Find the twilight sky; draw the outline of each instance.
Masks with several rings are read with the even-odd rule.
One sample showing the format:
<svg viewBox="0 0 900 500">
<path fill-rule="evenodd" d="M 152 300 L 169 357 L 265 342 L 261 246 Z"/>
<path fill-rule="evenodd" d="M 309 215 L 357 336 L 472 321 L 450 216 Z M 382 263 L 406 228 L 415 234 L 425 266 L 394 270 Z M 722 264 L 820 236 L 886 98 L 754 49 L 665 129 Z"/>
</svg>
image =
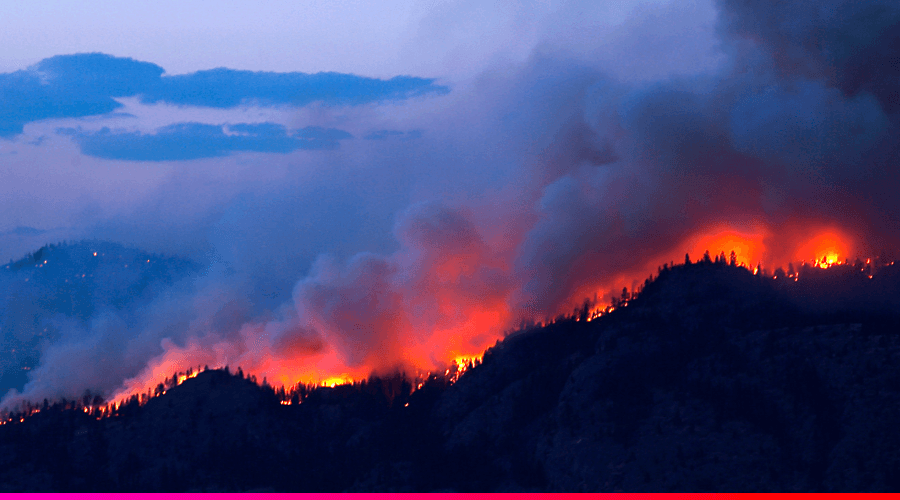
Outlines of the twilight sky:
<svg viewBox="0 0 900 500">
<path fill-rule="evenodd" d="M 154 368 L 230 362 L 274 379 L 305 373 L 297 365 L 355 375 L 407 365 L 432 369 L 454 355 L 479 353 L 517 320 L 553 316 L 588 297 L 642 282 L 662 261 L 679 260 L 721 234 L 758 242 L 742 259 L 772 264 L 800 258 L 796 250 L 823 231 L 839 232 L 849 254 L 898 246 L 898 161 L 900 8 L 892 1 L 683 1 L 296 1 L 248 2 L 160 1 L 142 5 L 71 0 L 42 8 L 11 1 L 1 4 L 0 59 L 0 260 L 16 259 L 48 242 L 96 238 L 194 259 L 209 269 L 202 282 L 181 285 L 162 303 L 119 319 L 61 328 L 63 339 L 45 348 L 43 359 L 73 359 L 71 352 L 89 353 L 76 374 L 45 361 L 24 391 L 35 396 L 78 392 L 89 383 L 110 394 L 127 383 L 153 383 Z M 91 350 L 71 347 L 98 344 L 123 346 L 108 357 L 128 362 L 88 369 Z M 237 304 L 244 313 L 226 325 L 204 321 Z"/>
<path fill-rule="evenodd" d="M 239 178 L 276 175 L 274 167 L 259 167 L 261 161 L 291 166 L 292 174 L 320 175 L 319 161 L 349 163 L 344 154 L 366 155 L 372 141 L 398 143 L 439 127 L 448 108 L 517 71 L 540 53 L 603 70 L 623 80 L 643 80 L 710 70 L 722 60 L 713 37 L 715 10 L 710 3 L 679 3 L 678 8 L 656 0 L 629 2 L 352 2 L 228 2 L 226 7 L 209 10 L 206 2 L 177 1 L 126 7 L 114 3 L 62 1 L 44 9 L 6 1 L 0 9 L 7 26 L 0 35 L 7 56 L 0 60 L 0 176 L 0 259 L 16 258 L 47 241 L 98 235 L 144 246 L 146 241 L 129 241 L 129 235 L 100 230 L 117 218 L 147 214 L 145 203 L 157 203 L 160 197 L 175 196 L 173 183 L 184 186 L 184 175 L 211 186 L 183 209 L 188 218 L 251 187 Z M 209 242 L 182 241 L 169 251 L 196 250 Z M 48 231 L 32 238 L 15 229 L 22 226 Z M 401 187 L 384 197 L 409 196 Z M 173 214 L 158 214 L 161 228 Z"/>
<path fill-rule="evenodd" d="M 631 0 L 611 2 L 554 1 L 394 0 L 371 2 L 360 0 L 275 0 L 262 4 L 240 0 L 222 1 L 213 8 L 203 0 L 164 0 L 144 5 L 125 6 L 116 2 L 63 0 L 40 7 L 5 1 L 0 10 L 5 27 L 0 37 L 7 54 L 0 63 L 0 71 L 7 72 L 27 67 L 53 55 L 86 52 L 99 52 L 157 63 L 173 75 L 217 67 L 259 71 L 308 72 L 331 71 L 381 77 L 409 74 L 430 77 L 472 76 L 501 60 L 523 61 L 538 44 L 548 44 L 574 52 L 591 53 L 602 43 L 622 38 L 618 30 L 636 16 L 657 14 L 666 0 Z M 715 12 L 709 2 L 685 2 L 694 20 L 679 29 L 687 36 L 687 28 L 708 29 Z"/>
</svg>

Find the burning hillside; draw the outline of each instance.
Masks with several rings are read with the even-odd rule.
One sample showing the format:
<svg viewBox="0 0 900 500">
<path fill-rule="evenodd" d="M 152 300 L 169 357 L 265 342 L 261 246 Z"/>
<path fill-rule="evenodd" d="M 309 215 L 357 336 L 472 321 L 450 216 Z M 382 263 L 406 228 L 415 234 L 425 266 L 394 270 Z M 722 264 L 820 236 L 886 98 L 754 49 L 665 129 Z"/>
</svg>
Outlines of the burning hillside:
<svg viewBox="0 0 900 500">
<path fill-rule="evenodd" d="M 3 180 L 15 215 L 0 222 L 6 238 L 97 238 L 189 257 L 196 263 L 178 279 L 152 279 L 154 259 L 104 261 L 102 273 L 90 248 L 73 252 L 59 283 L 39 278 L 62 264 L 51 258 L 28 259 L 28 266 L 3 269 L 3 384 L 16 390 L 3 396 L 2 409 L 36 401 L 81 398 L 86 389 L 110 402 L 155 393 L 160 382 L 197 367 L 239 367 L 275 387 L 336 385 L 404 372 L 414 380 L 450 370 L 452 360 L 474 359 L 521 325 L 540 324 L 587 309 L 586 318 L 633 299 L 661 266 L 701 260 L 704 253 L 773 278 L 802 282 L 807 267 L 882 265 L 895 257 L 880 252 L 900 247 L 900 141 L 896 67 L 900 11 L 891 1 L 835 1 L 819 9 L 798 1 L 752 3 L 740 0 L 642 5 L 612 26 L 606 3 L 572 1 L 534 17 L 520 57 L 473 77 L 377 79 L 238 71 L 200 72 L 171 76 L 154 63 L 100 54 L 61 55 L 0 78 L 0 93 L 52 99 L 53 106 L 7 98 L 3 113 L 16 118 L 5 134 L 44 130 L 53 147 L 42 149 L 43 134 L 14 144 L 24 149 Z M 318 104 L 330 91 L 308 96 L 291 84 L 332 79 L 398 91 Z M 70 122 L 49 124 L 55 109 L 80 109 Z M 114 120 L 158 116 L 141 126 Z M 44 173 L 33 164 L 72 165 Z M 414 85 L 422 91 L 399 92 L 394 85 Z M 96 130 L 77 119 L 98 119 Z M 280 95 L 256 95 L 259 86 Z"/>
<path fill-rule="evenodd" d="M 333 387 L 297 386 L 286 391 L 244 373 L 214 369 L 174 373 L 153 393 L 110 408 L 86 399 L 44 405 L 0 427 L 0 445 L 4 449 L 0 488 L 6 491 L 249 491 L 707 491 L 855 491 L 896 489 L 897 394 L 895 358 L 899 353 L 900 272 L 890 263 L 797 266 L 797 280 L 759 273 L 730 263 L 727 257 L 665 267 L 626 305 L 587 321 L 575 315 L 517 332 L 491 348 L 459 378 L 445 372 L 413 384 L 408 376 L 381 377 Z"/>
<path fill-rule="evenodd" d="M 809 309 L 830 310 L 852 303 L 858 312 L 868 310 L 864 304 L 878 308 L 893 303 L 895 291 L 890 285 L 884 288 L 897 274 L 894 261 L 882 258 L 859 260 L 840 259 L 848 245 L 831 233 L 825 233 L 803 246 L 800 255 L 819 255 L 823 257 L 807 261 L 789 262 L 786 270 L 780 266 L 772 272 L 760 264 L 750 268 L 742 258 L 761 251 L 762 243 L 732 232 L 724 232 L 705 240 L 741 244 L 726 255 L 724 250 L 712 258 L 708 250 L 694 262 L 687 253 L 681 266 L 724 266 L 746 270 L 759 279 L 782 280 L 776 284 L 794 300 L 804 299 Z M 152 383 L 141 388 L 139 379 L 128 381 L 130 387 L 120 391 L 108 400 L 99 394 L 93 395 L 88 389 L 82 397 L 67 402 L 64 398 L 61 405 L 67 409 L 78 409 L 97 419 L 121 415 L 121 408 L 140 406 L 210 369 L 208 365 L 174 372 L 170 377 L 161 376 Z M 356 387 L 381 378 L 373 370 L 369 375 L 353 379 L 345 374 L 340 376 L 320 376 L 312 379 L 277 377 L 271 383 L 266 376 L 259 378 L 248 371 L 246 379 L 272 392 L 281 405 L 301 404 L 317 388 Z M 630 292 L 627 287 L 607 305 L 598 305 L 596 295 L 593 301 L 586 299 L 570 313 L 527 323 L 532 326 L 543 327 L 557 322 L 574 321 L 590 322 L 627 306 L 633 301 L 639 299 L 645 288 L 655 281 L 652 275 L 640 285 L 634 286 Z M 453 385 L 468 370 L 482 363 L 483 352 L 476 356 L 452 358 L 446 370 L 433 372 L 422 370 L 392 374 L 409 386 L 409 393 L 418 390 L 430 381 L 441 380 L 443 384 Z M 27 399 L 0 418 L 0 425 L 20 421 L 49 407 L 46 398 L 42 406 Z M 839 285 L 837 290 L 822 290 L 823 280 Z M 657 267 L 660 274 L 676 266 L 674 262 Z M 236 373 L 239 378 L 244 379 L 243 367 L 238 367 Z M 228 373 L 228 366 L 213 366 Z M 867 282 L 874 279 L 877 274 L 880 280 Z M 391 400 L 398 396 L 392 392 Z"/>
<path fill-rule="evenodd" d="M 202 367 L 224 368 L 233 361 L 260 385 L 276 388 L 281 403 L 299 402 L 311 388 L 358 384 L 368 379 L 403 372 L 415 389 L 433 376 L 446 377 L 451 384 L 468 368 L 478 364 L 485 350 L 514 329 L 508 304 L 469 304 L 460 311 L 448 291 L 436 285 L 430 289 L 436 296 L 415 299 L 437 309 L 421 313 L 439 318 L 456 318 L 435 329 L 412 332 L 406 331 L 424 318 L 391 315 L 388 323 L 399 329 L 391 334 L 392 340 L 378 352 L 358 351 L 359 356 L 321 338 L 296 339 L 287 344 L 284 336 L 272 345 L 260 344 L 258 339 L 274 334 L 307 336 L 326 327 L 305 330 L 280 319 L 261 324 L 244 324 L 234 338 L 227 340 L 216 334 L 216 329 L 231 324 L 234 304 L 229 303 L 212 318 L 198 318 L 210 328 L 203 336 L 188 337 L 182 346 L 165 337 L 161 340 L 162 354 L 150 361 L 147 367 L 118 386 L 85 387 L 83 391 L 64 393 L 42 399 L 79 401 L 87 414 L 99 417 L 114 415 L 123 404 L 143 404 L 198 374 Z M 521 318 L 516 325 L 545 325 L 568 318 L 590 321 L 621 308 L 639 296 L 654 275 L 679 263 L 705 263 L 744 268 L 761 277 L 799 282 L 803 278 L 815 278 L 818 270 L 832 268 L 845 274 L 852 272 L 871 279 L 882 269 L 895 263 L 887 258 L 849 258 L 862 247 L 848 232 L 831 227 L 776 236 L 769 230 L 739 231 L 720 225 L 681 242 L 691 251 L 678 260 L 679 251 L 665 257 L 663 266 L 634 266 L 602 281 L 585 275 L 571 298 L 560 303 L 550 316 Z M 106 253 L 120 251 L 115 245 L 99 253 L 93 248 L 103 246 L 95 242 L 67 248 L 65 254 L 53 253 L 52 247 L 14 265 L 20 274 L 24 268 L 36 282 L 47 281 L 43 267 L 66 270 L 63 274 L 79 271 L 66 261 L 81 256 L 89 263 L 103 262 Z M 368 290 L 373 296 L 361 297 L 362 303 L 330 304 L 291 318 L 293 322 L 323 314 L 339 319 L 345 334 L 356 330 L 377 328 L 379 319 L 357 315 L 381 306 L 370 302 L 388 291 Z M 38 411 L 40 399 L 30 398 L 26 395 L 6 398 L 6 410 L 28 414 Z M 438 276 L 426 278 L 453 284 L 467 275 L 466 267 L 459 261 L 449 261 Z M 159 257 L 141 258 L 132 266 L 158 265 Z M 787 257 L 787 265 L 776 267 L 778 257 Z M 310 294 L 321 294 L 320 287 L 309 285 Z M 39 372 L 29 384 L 36 385 L 42 382 Z M 409 346 L 400 342 L 411 336 L 416 340 Z M 341 297 L 358 292 L 348 288 Z M 127 268 L 128 262 L 118 262 L 118 267 Z M 97 307 L 88 301 L 83 307 Z M 193 325 L 191 331 L 203 330 Z M 8 417 L 8 422 L 22 417 Z"/>
<path fill-rule="evenodd" d="M 451 290 L 437 286 L 417 290 L 425 295 L 414 299 L 435 309 L 392 310 L 386 324 L 376 317 L 359 317 L 359 310 L 366 311 L 383 307 L 378 296 L 389 292 L 371 288 L 361 304 L 352 300 L 307 310 L 296 319 L 328 313 L 331 320 L 321 317 L 313 323 L 320 326 L 299 331 L 302 337 L 334 328 L 342 335 L 362 329 L 388 329 L 390 338 L 375 352 L 357 352 L 355 346 L 349 351 L 336 344 L 313 338 L 295 339 L 289 347 L 283 344 L 261 352 L 251 349 L 236 351 L 233 345 L 210 345 L 202 339 L 190 339 L 184 348 L 166 341 L 164 355 L 151 362 L 143 373 L 127 381 L 111 400 L 120 400 L 146 391 L 169 373 L 181 370 L 185 362 L 222 367 L 233 356 L 246 370 L 271 383 L 284 387 L 347 384 L 396 371 L 405 371 L 415 380 L 467 366 L 518 324 L 542 324 L 572 315 L 590 320 L 625 305 L 639 294 L 648 281 L 664 267 L 653 263 L 628 267 L 609 278 L 582 277 L 570 298 L 561 302 L 545 316 L 522 317 L 514 324 L 508 302 L 469 303 L 461 308 Z M 894 264 L 887 257 L 861 259 L 856 252 L 867 249 L 844 231 L 833 228 L 800 231 L 775 237 L 772 231 L 760 228 L 753 231 L 742 232 L 723 226 L 716 226 L 682 242 L 690 251 L 680 260 L 678 250 L 660 260 L 671 266 L 678 262 L 704 262 L 728 264 L 752 270 L 754 274 L 797 281 L 813 267 L 824 269 L 837 266 L 844 270 L 855 270 L 871 279 L 876 269 Z M 299 328 L 277 321 L 262 325 L 242 326 L 241 333 L 245 345 L 278 330 Z M 434 279 L 457 286 L 467 273 L 459 262 L 451 262 Z M 357 291 L 348 289 L 339 293 L 344 298 Z M 439 324 L 427 321 L 429 316 L 440 319 Z M 412 311 L 423 314 L 425 318 L 411 315 Z M 380 286 L 390 290 L 390 285 L 383 282 Z M 422 329 L 408 330 L 420 323 Z"/>
</svg>

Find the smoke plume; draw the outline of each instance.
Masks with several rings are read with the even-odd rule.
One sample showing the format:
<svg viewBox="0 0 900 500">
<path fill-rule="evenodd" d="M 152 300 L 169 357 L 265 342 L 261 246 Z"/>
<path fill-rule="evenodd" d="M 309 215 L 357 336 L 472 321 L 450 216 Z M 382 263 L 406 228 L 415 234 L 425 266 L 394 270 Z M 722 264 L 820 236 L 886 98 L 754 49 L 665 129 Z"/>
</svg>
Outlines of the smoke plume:
<svg viewBox="0 0 900 500">
<path fill-rule="evenodd" d="M 204 364 L 238 366 L 272 383 L 362 378 L 376 372 L 442 370 L 452 359 L 478 355 L 522 320 L 539 320 L 570 312 L 587 298 L 603 301 L 641 283 L 659 264 L 737 248 L 748 265 L 774 266 L 817 257 L 809 243 L 825 232 L 839 239 L 844 259 L 898 248 L 900 129 L 900 5 L 888 1 L 752 2 L 723 0 L 715 4 L 683 2 L 637 6 L 615 26 L 604 25 L 590 2 L 567 2 L 560 9 L 529 19 L 527 59 L 505 58 L 475 77 L 450 82 L 450 93 L 397 103 L 301 112 L 298 123 L 316 115 L 317 126 L 341 128 L 354 136 L 335 151 L 306 151 L 270 161 L 256 156 L 208 160 L 174 173 L 133 209 L 90 221 L 85 235 L 194 256 L 208 268 L 201 278 L 180 283 L 136 311 L 103 311 L 84 323 L 58 318 L 61 339 L 43 349 L 41 363 L 20 395 L 7 396 L 6 402 L 76 394 L 87 388 L 112 396 L 146 389 L 174 372 Z M 444 23 L 464 22 L 448 13 Z"/>
</svg>

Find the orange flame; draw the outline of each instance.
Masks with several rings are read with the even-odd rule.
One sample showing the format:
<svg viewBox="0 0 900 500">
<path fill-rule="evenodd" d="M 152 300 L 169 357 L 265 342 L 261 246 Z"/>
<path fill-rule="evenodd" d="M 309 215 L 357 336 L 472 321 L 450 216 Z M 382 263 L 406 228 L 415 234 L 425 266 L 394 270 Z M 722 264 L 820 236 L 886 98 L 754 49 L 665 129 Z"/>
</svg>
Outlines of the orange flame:
<svg viewBox="0 0 900 500">
<path fill-rule="evenodd" d="M 731 251 L 735 252 L 736 263 L 745 267 L 752 267 L 768 258 L 766 250 L 765 240 L 769 237 L 769 231 L 757 228 L 746 230 L 740 230 L 723 226 L 695 235 L 683 243 L 682 247 L 689 249 L 688 253 L 695 262 L 708 250 L 713 258 L 723 252 L 729 260 Z"/>
<path fill-rule="evenodd" d="M 823 268 L 827 268 L 841 262 L 842 258 L 846 259 L 849 254 L 852 247 L 852 240 L 844 233 L 834 229 L 830 229 L 818 234 L 798 247 L 794 255 L 795 260 L 805 262 L 810 261 L 816 266 Z"/>
<path fill-rule="evenodd" d="M 375 374 L 370 366 L 349 367 L 338 351 L 328 345 L 321 351 L 304 354 L 295 359 L 285 359 L 265 348 L 248 352 L 223 341 L 211 346 L 203 344 L 202 339 L 193 338 L 184 346 L 177 346 L 167 340 L 163 341 L 164 354 L 149 364 L 141 374 L 127 381 L 109 403 L 95 407 L 87 405 L 73 407 L 99 419 L 116 414 L 125 400 L 137 396 L 140 405 L 166 392 L 158 387 L 161 380 L 167 390 L 200 373 L 191 368 L 170 378 L 174 370 L 206 364 L 214 368 L 244 366 L 245 373 L 267 378 L 270 387 L 334 387 L 356 383 Z M 602 290 L 615 289 L 631 282 L 633 295 L 635 280 L 627 278 L 629 272 L 643 276 L 655 269 L 658 262 L 682 263 L 686 249 L 694 263 L 700 261 L 704 252 L 709 251 L 711 258 L 725 254 L 727 264 L 756 269 L 756 265 L 775 266 L 768 245 L 775 241 L 779 244 L 777 255 L 790 255 L 797 262 L 810 263 L 822 269 L 841 265 L 854 248 L 855 242 L 844 231 L 834 228 L 819 229 L 806 234 L 779 234 L 775 236 L 765 228 L 739 228 L 722 225 L 698 233 L 682 241 L 678 251 L 657 257 L 644 266 L 636 265 L 615 275 L 602 286 L 593 288 L 598 297 Z M 397 346 L 406 364 L 402 368 L 413 368 L 413 390 L 421 389 L 425 381 L 435 373 L 454 383 L 471 368 L 479 365 L 486 349 L 501 338 L 500 331 L 506 327 L 511 315 L 508 305 L 503 300 L 463 305 L 453 303 L 453 294 L 439 295 L 443 317 L 454 317 L 453 321 L 437 324 L 433 331 L 413 337 L 413 344 Z M 594 307 L 585 317 L 582 312 L 568 318 L 590 321 L 629 304 L 633 296 L 621 297 L 614 295 L 613 305 Z M 870 280 L 878 267 L 892 266 L 894 262 L 865 259 L 865 265 L 857 264 Z M 243 325 L 240 332 L 246 344 L 261 336 L 260 325 Z M 593 289 L 587 278 L 582 287 L 576 290 L 574 301 Z M 786 274 L 789 282 L 800 281 L 802 272 Z M 293 398 L 281 389 L 282 404 L 292 404 Z M 0 421 L 0 425 L 25 420 L 8 416 Z M 38 413 L 38 408 L 27 405 L 26 416 Z M 542 320 L 535 323 L 544 326 L 554 320 Z M 448 368 L 437 369 L 449 359 L 451 363 Z"/>
<path fill-rule="evenodd" d="M 571 304 L 578 306 L 589 296 L 595 297 L 594 306 L 583 319 L 590 321 L 628 304 L 631 296 L 621 297 L 622 287 L 634 294 L 646 276 L 655 274 L 659 262 L 682 264 L 686 253 L 697 263 L 708 250 L 712 258 L 723 254 L 730 265 L 733 251 L 735 265 L 753 269 L 778 265 L 770 251 L 770 243 L 778 241 L 777 256 L 786 255 L 824 267 L 834 265 L 850 254 L 853 244 L 843 231 L 833 228 L 811 232 L 813 236 L 776 233 L 761 225 L 742 226 L 722 223 L 697 232 L 681 241 L 671 252 L 647 257 L 599 284 L 587 276 L 573 292 Z M 460 303 L 445 283 L 466 272 L 454 261 L 442 268 L 439 283 L 424 287 L 427 296 L 434 298 L 442 320 L 430 325 L 418 324 L 414 315 L 400 322 L 398 327 L 415 333 L 402 335 L 406 344 L 393 346 L 391 354 L 402 361 L 401 370 L 411 369 L 415 378 L 434 372 L 452 376 L 453 382 L 471 366 L 478 364 L 485 350 L 502 337 L 502 332 L 509 328 L 513 314 L 503 296 L 476 303 Z M 193 339 L 185 346 L 164 345 L 165 354 L 153 362 L 136 378 L 128 381 L 113 400 L 123 400 L 133 394 L 144 394 L 160 380 L 185 367 L 207 364 L 212 367 L 239 366 L 261 378 L 266 377 L 270 385 L 290 387 L 298 384 L 335 387 L 366 379 L 375 374 L 375 367 L 364 364 L 350 367 L 341 353 L 326 342 L 322 350 L 300 354 L 295 358 L 286 358 L 257 341 L 265 334 L 265 325 L 246 324 L 240 329 L 244 344 L 260 346 L 250 352 L 223 343 L 201 346 L 201 340 Z M 445 369 L 448 360 L 454 360 L 456 368 Z M 546 324 L 548 319 L 535 318 L 535 324 Z M 566 309 L 561 314 L 571 314 L 573 309 Z"/>
</svg>

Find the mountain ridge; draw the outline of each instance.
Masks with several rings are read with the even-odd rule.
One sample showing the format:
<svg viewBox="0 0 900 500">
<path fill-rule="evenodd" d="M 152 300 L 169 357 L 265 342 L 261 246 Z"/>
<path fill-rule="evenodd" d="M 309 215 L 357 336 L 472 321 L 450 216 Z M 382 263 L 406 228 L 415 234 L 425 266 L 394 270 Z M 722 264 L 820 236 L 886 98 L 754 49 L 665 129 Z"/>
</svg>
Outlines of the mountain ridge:
<svg viewBox="0 0 900 500">
<path fill-rule="evenodd" d="M 275 391 L 223 370 L 206 371 L 142 405 L 123 409 L 119 416 L 97 420 L 76 409 L 49 409 L 16 424 L 0 426 L 0 455 L 5 456 L 0 488 L 5 491 L 805 491 L 886 491 L 900 489 L 893 472 L 899 469 L 900 374 L 895 367 L 900 354 L 899 315 L 895 307 L 898 276 L 892 265 L 873 276 L 844 277 L 845 269 L 823 270 L 806 289 L 797 289 L 805 280 L 788 283 L 726 264 L 698 263 L 664 269 L 628 305 L 587 323 L 577 316 L 514 333 L 489 350 L 452 385 L 445 377 L 431 377 L 418 391 L 398 379 L 374 379 L 355 385 L 311 389 L 299 405 L 281 405 Z M 831 285 L 855 280 L 854 302 Z"/>
<path fill-rule="evenodd" d="M 27 381 L 27 373 L 39 364 L 42 345 L 56 339 L 60 329 L 59 320 L 71 321 L 85 326 L 98 311 L 111 310 L 118 311 L 148 302 L 176 282 L 199 271 L 199 265 L 187 259 L 153 254 L 106 241 L 86 240 L 77 242 L 46 245 L 22 258 L 0 266 L 0 376 L 0 397 L 12 389 L 21 390 Z"/>
</svg>

